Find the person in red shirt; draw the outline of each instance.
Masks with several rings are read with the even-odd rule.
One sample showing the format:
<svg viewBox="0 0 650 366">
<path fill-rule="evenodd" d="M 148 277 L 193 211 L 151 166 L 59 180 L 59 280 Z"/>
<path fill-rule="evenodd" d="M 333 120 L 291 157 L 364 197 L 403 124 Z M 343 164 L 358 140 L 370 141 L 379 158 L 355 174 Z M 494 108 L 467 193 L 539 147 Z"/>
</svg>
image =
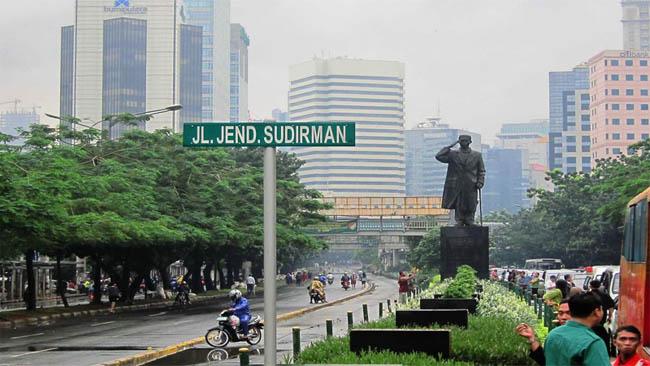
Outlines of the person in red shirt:
<svg viewBox="0 0 650 366">
<path fill-rule="evenodd" d="M 413 278 L 413 274 L 406 275 L 402 270 L 401 272 L 400 270 L 398 279 L 399 291 L 398 289 L 399 295 L 399 300 L 401 304 L 402 304 L 406 303 L 407 295 L 409 291 L 409 281 Z"/>
<path fill-rule="evenodd" d="M 637 351 L 639 345 L 641 340 L 641 333 L 634 325 L 625 325 L 627 326 L 622 326 L 617 329 L 614 336 L 614 343 L 618 351 L 618 356 L 611 366 L 650 366 L 650 361 L 641 358 Z"/>
</svg>

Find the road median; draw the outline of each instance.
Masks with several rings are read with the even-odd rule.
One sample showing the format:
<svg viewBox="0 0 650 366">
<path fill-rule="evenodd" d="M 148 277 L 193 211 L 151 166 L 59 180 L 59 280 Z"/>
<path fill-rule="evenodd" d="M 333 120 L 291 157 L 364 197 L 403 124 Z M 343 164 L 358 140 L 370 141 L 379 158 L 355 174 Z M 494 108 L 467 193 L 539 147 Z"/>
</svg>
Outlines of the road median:
<svg viewBox="0 0 650 366">
<path fill-rule="evenodd" d="M 136 366 L 162 358 L 171 355 L 205 342 L 204 336 L 199 337 L 162 348 L 127 357 L 101 364 L 103 366 Z M 284 321 L 298 317 L 308 313 L 312 312 L 344 302 L 364 295 L 375 289 L 375 285 L 373 284 L 362 291 L 355 294 L 326 303 L 319 304 L 279 315 L 275 318 L 279 322 Z"/>
</svg>

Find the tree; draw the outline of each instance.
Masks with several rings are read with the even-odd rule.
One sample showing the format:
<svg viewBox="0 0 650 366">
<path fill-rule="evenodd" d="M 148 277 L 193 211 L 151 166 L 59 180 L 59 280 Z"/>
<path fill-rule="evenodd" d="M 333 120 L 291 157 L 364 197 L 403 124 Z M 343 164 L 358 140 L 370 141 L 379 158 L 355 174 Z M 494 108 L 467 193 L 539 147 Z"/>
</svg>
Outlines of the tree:
<svg viewBox="0 0 650 366">
<path fill-rule="evenodd" d="M 415 246 L 411 248 L 407 256 L 407 259 L 411 266 L 427 271 L 438 270 L 440 265 L 440 227 L 435 226 L 425 234 L 425 235 Z"/>
</svg>

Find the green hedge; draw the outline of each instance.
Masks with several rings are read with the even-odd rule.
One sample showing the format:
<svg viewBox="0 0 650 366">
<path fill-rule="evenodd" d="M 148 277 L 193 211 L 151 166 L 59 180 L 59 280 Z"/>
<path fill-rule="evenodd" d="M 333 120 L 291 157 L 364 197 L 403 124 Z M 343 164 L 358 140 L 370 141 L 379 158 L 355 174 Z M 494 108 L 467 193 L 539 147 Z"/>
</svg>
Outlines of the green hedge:
<svg viewBox="0 0 650 366">
<path fill-rule="evenodd" d="M 425 354 L 396 354 L 389 352 L 375 352 L 365 353 L 359 356 L 350 351 L 349 342 L 349 337 L 333 338 L 315 343 L 303 351 L 298 359 L 298 363 L 315 363 L 344 364 L 367 363 L 396 363 L 407 365 L 534 365 L 533 361 L 528 358 L 528 345 L 522 338 L 515 334 L 514 329 L 517 323 L 510 319 L 492 317 L 470 316 L 468 329 L 447 326 L 443 327 L 451 330 L 452 348 L 452 360 L 445 363 Z M 378 321 L 359 325 L 358 328 L 394 329 L 396 325 L 394 315 Z M 440 328 L 438 325 L 431 328 Z"/>
<path fill-rule="evenodd" d="M 462 265 L 457 269 L 457 273 L 456 275 L 444 292 L 443 297 L 446 298 L 470 298 L 475 291 L 477 282 L 476 271 L 471 267 L 467 265 Z"/>
</svg>

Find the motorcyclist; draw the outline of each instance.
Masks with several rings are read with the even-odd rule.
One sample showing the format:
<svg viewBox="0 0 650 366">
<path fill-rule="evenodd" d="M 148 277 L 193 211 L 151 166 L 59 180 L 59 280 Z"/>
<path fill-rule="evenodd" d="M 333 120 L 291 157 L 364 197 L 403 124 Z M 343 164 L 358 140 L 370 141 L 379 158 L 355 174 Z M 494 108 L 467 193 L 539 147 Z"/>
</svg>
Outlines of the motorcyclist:
<svg viewBox="0 0 650 366">
<path fill-rule="evenodd" d="M 330 284 L 334 283 L 333 282 L 334 277 L 332 273 L 330 271 L 327 276 L 328 282 Z"/>
<path fill-rule="evenodd" d="M 325 293 L 325 289 L 323 284 L 318 277 L 314 277 L 309 287 L 308 288 L 310 292 L 310 303 L 312 303 L 311 292 L 312 291 L 314 291 L 318 293 L 321 298 L 323 302 L 327 302 L 326 300 Z"/>
<path fill-rule="evenodd" d="M 248 326 L 251 316 L 249 304 L 247 299 L 243 297 L 241 291 L 234 289 L 229 292 L 229 297 L 232 302 L 231 306 L 228 310 L 232 312 L 234 316 L 238 317 L 242 331 L 243 335 L 243 340 L 248 339 Z"/>
<path fill-rule="evenodd" d="M 184 279 L 180 278 L 178 283 L 177 281 L 177 288 L 178 290 L 177 297 L 184 297 L 187 304 L 190 304 L 190 300 L 189 295 L 190 290 L 188 285 L 186 281 Z"/>
<path fill-rule="evenodd" d="M 323 287 L 326 286 L 327 281 L 327 277 L 323 272 L 321 275 L 320 273 L 319 279 L 320 281 L 323 285 Z"/>
<path fill-rule="evenodd" d="M 341 280 L 341 285 L 344 287 L 349 286 L 350 278 L 347 272 L 346 272 L 342 275 Z"/>
</svg>

